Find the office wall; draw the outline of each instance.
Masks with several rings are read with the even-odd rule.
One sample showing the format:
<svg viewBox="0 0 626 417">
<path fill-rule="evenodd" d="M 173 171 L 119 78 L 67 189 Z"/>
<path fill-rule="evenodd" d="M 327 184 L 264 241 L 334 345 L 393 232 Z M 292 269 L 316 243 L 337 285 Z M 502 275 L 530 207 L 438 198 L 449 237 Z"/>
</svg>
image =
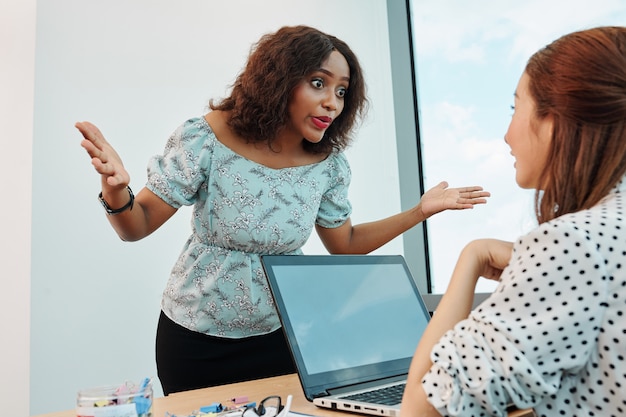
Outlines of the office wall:
<svg viewBox="0 0 626 417">
<path fill-rule="evenodd" d="M 2 152 L 0 167 L 1 188 L 0 201 L 0 283 L 2 298 L 0 305 L 0 338 L 2 345 L 0 360 L 0 401 L 3 415 L 20 417 L 28 415 L 29 372 L 30 275 L 32 138 L 33 126 L 33 89 L 35 46 L 35 0 L 0 0 L 0 148 Z"/>
<path fill-rule="evenodd" d="M 59 0 L 37 2 L 36 52 L 34 90 L 32 202 L 30 414 L 73 408 L 77 388 L 156 376 L 153 347 L 161 293 L 170 270 L 189 231 L 190 210 L 185 208 L 153 235 L 137 243 L 122 243 L 111 229 L 96 198 L 100 182 L 79 142 L 81 138 L 72 125 L 79 120 L 89 120 L 98 125 L 124 158 L 134 190 L 139 191 L 145 180 L 145 165 L 150 156 L 161 151 L 169 134 L 186 118 L 203 114 L 209 98 L 222 96 L 245 61 L 250 46 L 260 35 L 284 25 L 310 24 L 348 41 L 360 58 L 368 81 L 372 108 L 354 146 L 348 152 L 355 177 L 350 195 L 354 205 L 353 222 L 359 223 L 396 213 L 400 207 L 386 2 L 382 0 L 325 0 L 305 4 L 288 0 L 232 0 L 220 2 L 209 0 L 111 0 Z M 378 253 L 403 253 L 402 240 L 396 239 Z M 325 252 L 315 237 L 304 249 L 308 254 Z"/>
</svg>

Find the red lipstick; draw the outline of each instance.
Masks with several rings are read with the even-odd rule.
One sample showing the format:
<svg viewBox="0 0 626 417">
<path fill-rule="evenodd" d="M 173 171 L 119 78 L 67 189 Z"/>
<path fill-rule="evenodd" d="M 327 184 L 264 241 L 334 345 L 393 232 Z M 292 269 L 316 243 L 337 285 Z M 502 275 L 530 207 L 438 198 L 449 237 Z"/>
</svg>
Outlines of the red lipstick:
<svg viewBox="0 0 626 417">
<path fill-rule="evenodd" d="M 312 117 L 313 124 L 320 129 L 326 129 L 331 124 L 332 120 L 332 118 L 327 116 L 318 116 L 316 117 Z"/>
</svg>

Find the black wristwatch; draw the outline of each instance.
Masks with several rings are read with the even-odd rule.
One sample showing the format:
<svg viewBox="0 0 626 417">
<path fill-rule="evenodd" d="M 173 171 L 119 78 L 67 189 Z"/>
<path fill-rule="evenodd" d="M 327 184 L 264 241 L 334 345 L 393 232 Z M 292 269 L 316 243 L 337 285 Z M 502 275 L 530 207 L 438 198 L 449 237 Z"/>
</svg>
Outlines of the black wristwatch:
<svg viewBox="0 0 626 417">
<path fill-rule="evenodd" d="M 130 187 L 128 185 L 126 188 L 129 194 L 130 198 L 128 203 L 122 207 L 117 209 L 112 209 L 104 199 L 100 191 L 98 198 L 105 210 L 108 215 L 113 215 L 118 214 L 127 210 L 132 210 L 134 203 L 134 195 Z"/>
</svg>

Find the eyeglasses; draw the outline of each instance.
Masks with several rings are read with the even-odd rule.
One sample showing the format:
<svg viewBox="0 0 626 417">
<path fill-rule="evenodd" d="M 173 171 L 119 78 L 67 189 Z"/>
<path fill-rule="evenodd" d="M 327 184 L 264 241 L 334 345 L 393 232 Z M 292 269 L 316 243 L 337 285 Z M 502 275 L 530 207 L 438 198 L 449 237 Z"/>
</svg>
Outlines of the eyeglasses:
<svg viewBox="0 0 626 417">
<path fill-rule="evenodd" d="M 287 417 L 289 413 L 292 401 L 292 395 L 288 395 L 285 406 L 282 405 L 280 396 L 269 396 L 262 400 L 257 407 L 251 406 L 248 407 L 242 412 L 241 417 Z"/>
</svg>

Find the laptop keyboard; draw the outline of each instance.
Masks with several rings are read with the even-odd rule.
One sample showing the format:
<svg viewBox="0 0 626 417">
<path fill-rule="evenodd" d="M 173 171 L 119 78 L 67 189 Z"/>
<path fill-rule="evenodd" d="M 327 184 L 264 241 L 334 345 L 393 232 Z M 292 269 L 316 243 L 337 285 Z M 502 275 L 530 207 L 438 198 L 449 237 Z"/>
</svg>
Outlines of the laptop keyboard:
<svg viewBox="0 0 626 417">
<path fill-rule="evenodd" d="M 353 394 L 341 397 L 341 399 L 345 399 L 370 403 L 386 405 L 393 405 L 398 404 L 401 402 L 404 389 L 406 384 L 404 383 L 386 387 L 370 391 Z"/>
</svg>

